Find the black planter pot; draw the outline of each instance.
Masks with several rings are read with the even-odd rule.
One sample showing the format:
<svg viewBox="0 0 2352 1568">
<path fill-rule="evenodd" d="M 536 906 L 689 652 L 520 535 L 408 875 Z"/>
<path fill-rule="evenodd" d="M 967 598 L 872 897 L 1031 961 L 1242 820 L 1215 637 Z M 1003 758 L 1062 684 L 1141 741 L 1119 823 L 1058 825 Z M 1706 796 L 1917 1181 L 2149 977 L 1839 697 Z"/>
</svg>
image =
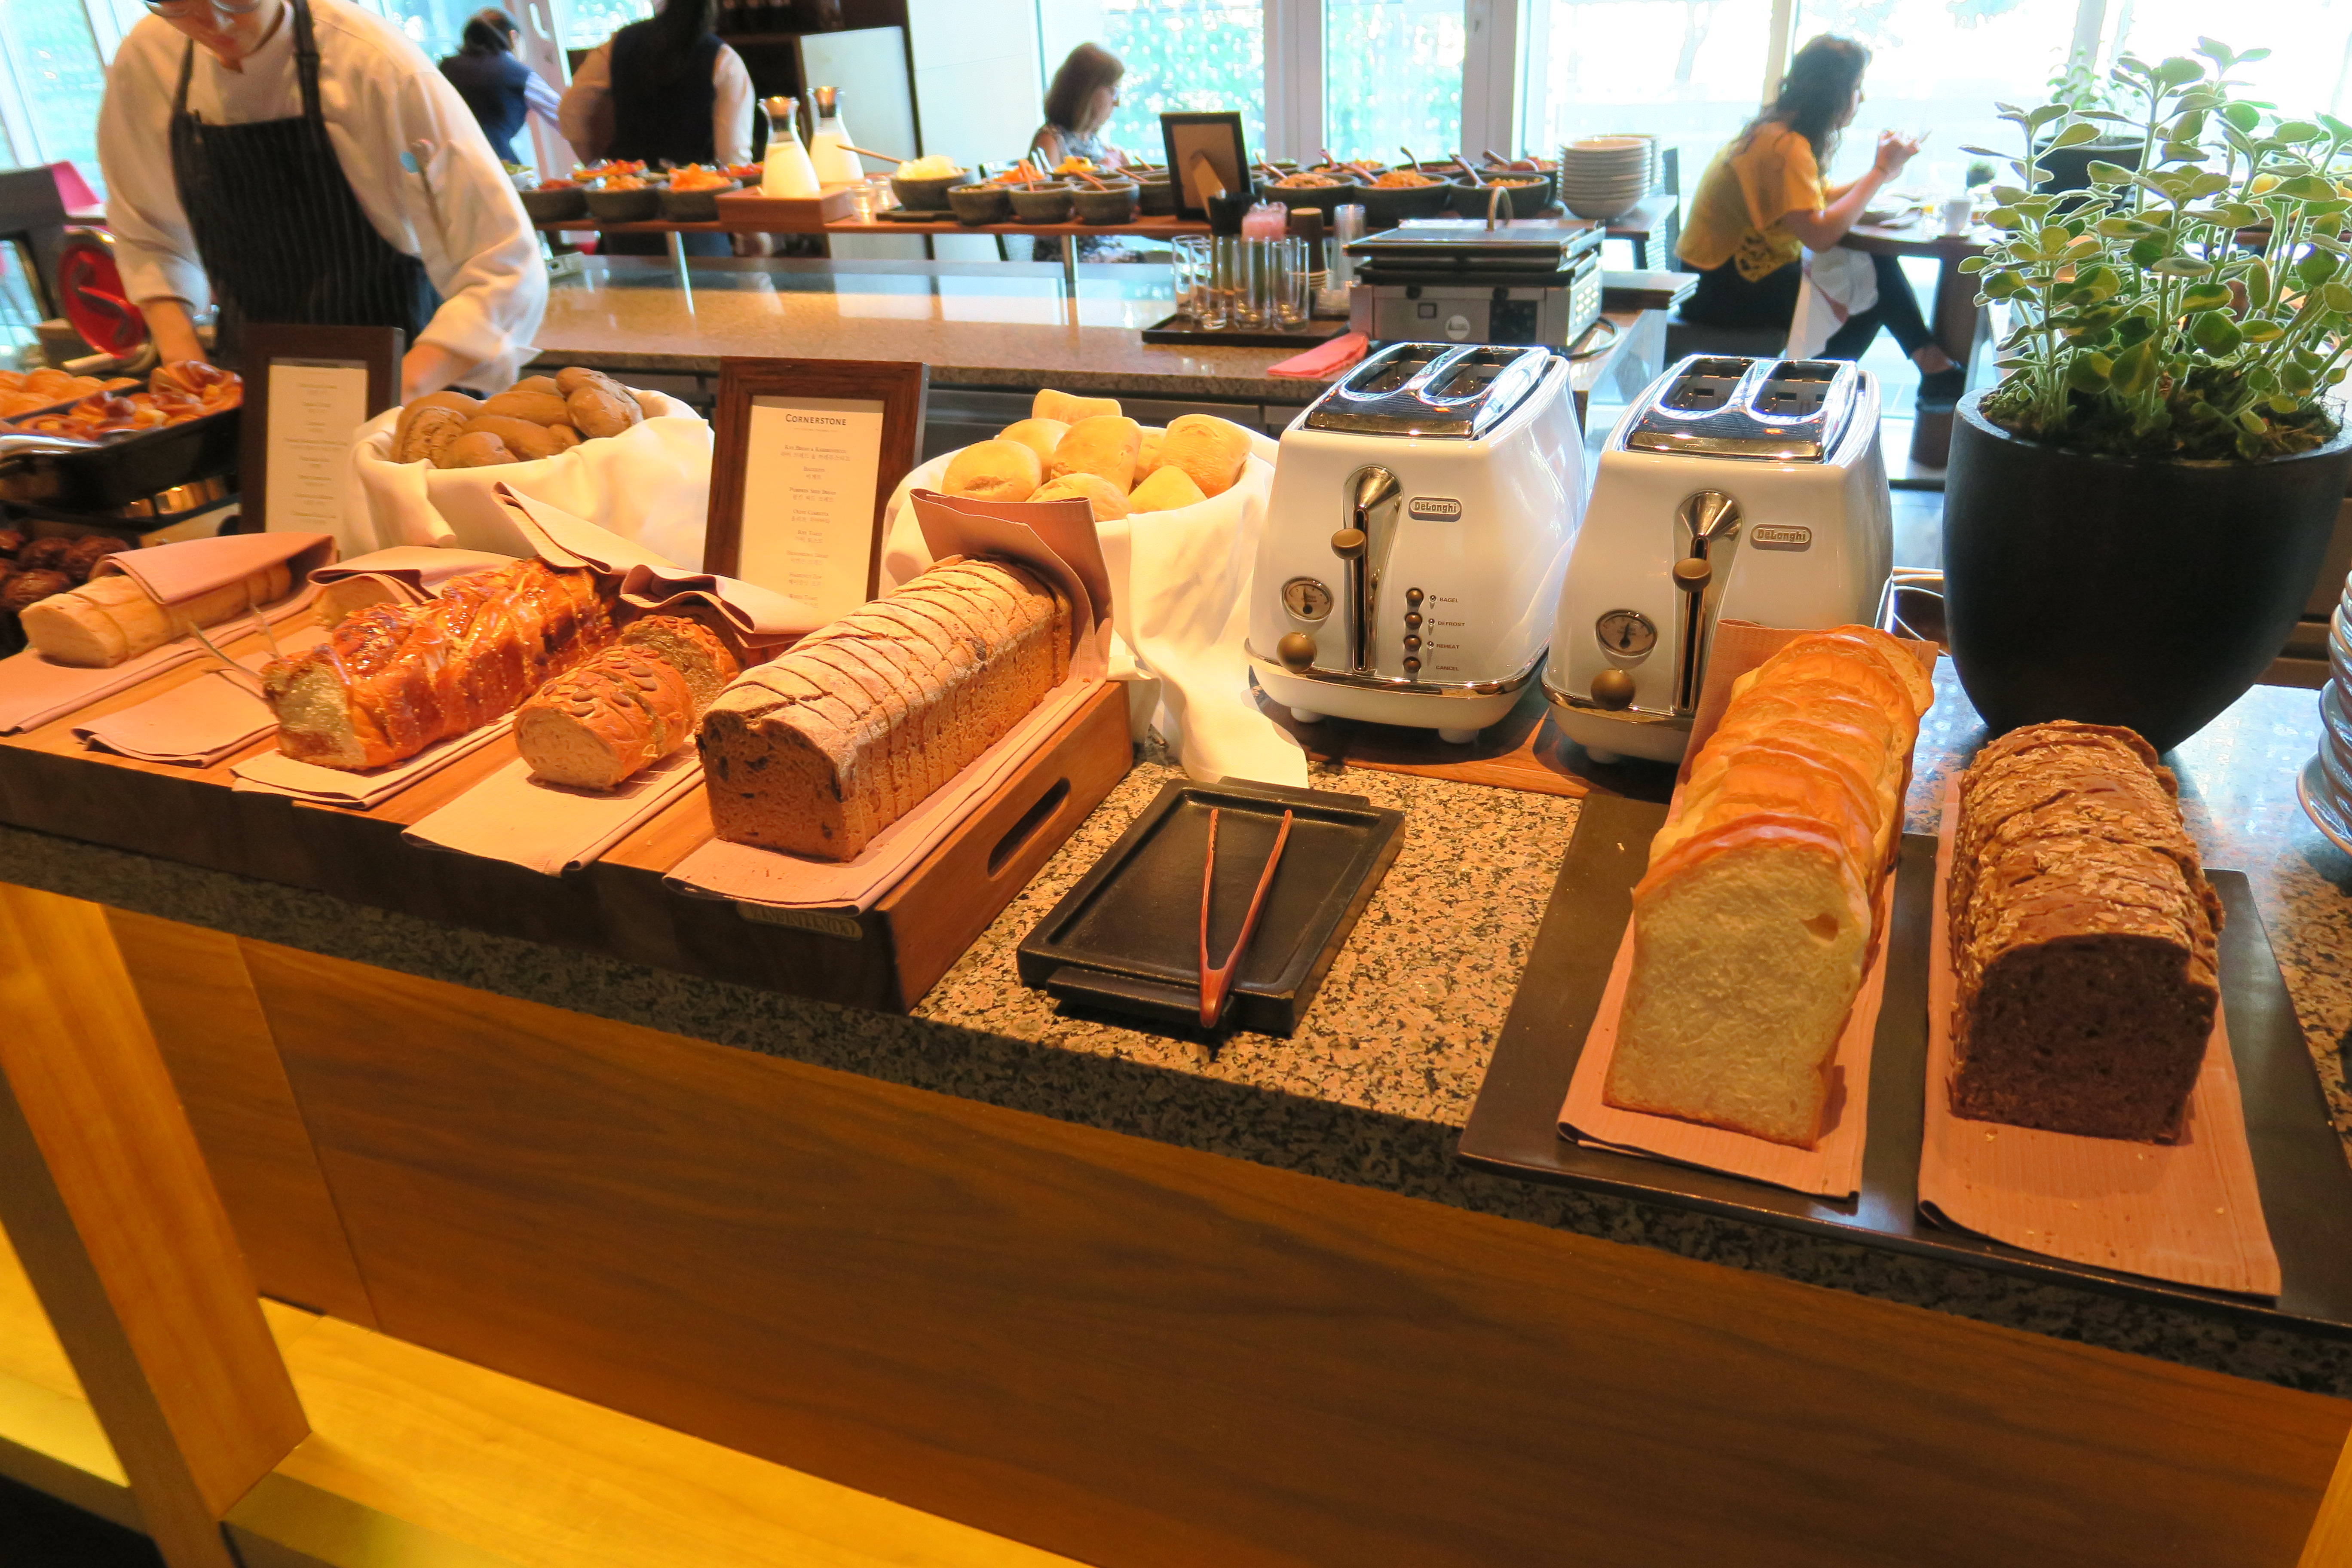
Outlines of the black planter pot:
<svg viewBox="0 0 2352 1568">
<path fill-rule="evenodd" d="M 2116 142 L 2094 142 L 2042 153 L 2040 161 L 2047 174 L 2036 189 L 2044 194 L 2087 191 L 2090 187 L 2088 165 L 2093 161 L 2111 163 L 2131 170 L 2138 167 L 2144 145 L 2137 138 Z"/>
<path fill-rule="evenodd" d="M 2294 625 L 2318 573 L 2352 470 L 2352 430 L 2314 452 L 2251 463 L 2186 463 L 2094 457 L 2015 437 L 1983 418 L 1978 392 L 1958 405 L 1948 473 L 1944 521 L 1946 607 L 1951 654 L 1965 689 L 1992 732 L 2058 718 L 2131 727 L 2165 751 L 2200 730 L 2260 678 Z"/>
</svg>

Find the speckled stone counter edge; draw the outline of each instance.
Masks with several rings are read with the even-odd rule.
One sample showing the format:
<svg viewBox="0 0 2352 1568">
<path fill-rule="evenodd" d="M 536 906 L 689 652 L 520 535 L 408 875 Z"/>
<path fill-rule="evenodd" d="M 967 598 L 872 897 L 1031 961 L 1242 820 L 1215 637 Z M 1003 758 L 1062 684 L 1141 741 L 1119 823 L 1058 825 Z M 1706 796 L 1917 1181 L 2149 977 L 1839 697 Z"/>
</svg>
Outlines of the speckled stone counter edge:
<svg viewBox="0 0 2352 1568">
<path fill-rule="evenodd" d="M 913 1018 L 867 1013 L 677 974 L 366 908 L 331 897 L 0 826 L 0 876 L 17 883 L 265 941 L 863 1076 L 1468 1209 L 2007 1326 L 2320 1393 L 2352 1396 L 2352 1342 L 2306 1336 L 1837 1243 L 1745 1223 L 1483 1175 L 1454 1162 L 1455 1128 Z"/>
</svg>

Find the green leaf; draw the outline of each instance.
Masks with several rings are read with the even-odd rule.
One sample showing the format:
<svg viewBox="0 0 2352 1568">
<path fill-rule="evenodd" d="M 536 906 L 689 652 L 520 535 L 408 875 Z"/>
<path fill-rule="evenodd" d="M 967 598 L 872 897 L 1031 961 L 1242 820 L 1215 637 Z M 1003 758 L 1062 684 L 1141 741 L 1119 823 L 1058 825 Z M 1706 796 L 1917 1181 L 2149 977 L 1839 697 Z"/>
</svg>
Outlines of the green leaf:
<svg viewBox="0 0 2352 1568">
<path fill-rule="evenodd" d="M 2087 176 L 2097 185 L 2117 185 L 2128 183 L 2132 177 L 2132 171 L 2121 165 L 2102 160 L 2091 160 L 2086 166 Z"/>
<path fill-rule="evenodd" d="M 2245 279 L 2249 306 L 2256 312 L 2268 309 L 2274 293 L 2273 280 L 2267 261 L 2258 258 L 2248 271 Z"/>
<path fill-rule="evenodd" d="M 2227 285 L 2207 282 L 2193 285 L 2184 291 L 2181 301 L 2183 311 L 2189 313 L 2213 310 L 2229 305 L 2233 298 Z"/>
<path fill-rule="evenodd" d="M 2295 396 L 2284 393 L 2270 396 L 2266 401 L 2273 412 L 2281 415 L 2287 415 L 2294 413 L 2300 405 L 2299 401 Z"/>
<path fill-rule="evenodd" d="M 2206 68 L 2200 61 L 2185 57 L 2172 57 L 2154 68 L 2153 75 L 2156 80 L 2167 88 L 2179 88 L 2204 78 Z"/>
<path fill-rule="evenodd" d="M 2138 237 L 2153 232 L 2152 226 L 2135 218 L 2118 216 L 2101 218 L 2094 226 L 2097 233 L 2112 238 Z"/>
<path fill-rule="evenodd" d="M 2151 339 L 2134 345 L 2115 358 L 2109 382 L 2117 393 L 2128 398 L 2142 395 L 2155 386 L 2158 373 L 2158 357 Z"/>
<path fill-rule="evenodd" d="M 2137 265 L 2143 268 L 2153 267 L 2167 252 L 2166 243 L 2160 236 L 2150 235 L 2135 241 L 2128 248 L 2129 258 Z"/>
<path fill-rule="evenodd" d="M 2053 151 L 2080 145 L 2098 140 L 2102 133 L 2096 126 L 2078 120 L 2063 127 L 2046 143 L 2043 151 Z M 2058 109 L 2063 114 L 2063 109 L 2059 106 L 2044 106 Z"/>
<path fill-rule="evenodd" d="M 2032 194 L 2024 188 L 2011 185 L 1993 184 L 1989 189 L 1990 195 L 1998 204 L 2010 205 L 2026 198 Z"/>
<path fill-rule="evenodd" d="M 2187 194 L 2190 199 L 2200 199 L 2230 189 L 2232 182 L 2226 175 L 2215 171 L 2202 171 L 2189 184 Z"/>
<path fill-rule="evenodd" d="M 1987 277 L 1983 284 L 1983 293 L 1990 300 L 2000 300 L 2013 298 L 2023 290 L 2024 283 L 2015 274 L 2004 273 Z"/>
<path fill-rule="evenodd" d="M 2004 205 L 1990 209 L 1985 216 L 1985 221 L 1993 227 L 2003 232 L 2014 231 L 2022 223 L 2022 216 L 2015 205 Z"/>
<path fill-rule="evenodd" d="M 2285 328 L 2278 322 L 2265 319 L 2255 319 L 2243 322 L 2242 329 L 2246 341 L 2259 344 L 2273 342 L 2284 335 Z"/>
<path fill-rule="evenodd" d="M 2314 121 L 2302 120 L 2282 121 L 2273 131 L 2272 136 L 2280 142 L 2294 145 L 2300 145 L 2319 140 L 2324 134 L 2323 128 Z"/>
<path fill-rule="evenodd" d="M 2237 324 L 2225 313 L 2208 311 L 2196 317 L 2189 331 L 2191 341 L 2200 349 L 2212 355 L 2221 356 L 2234 352 L 2242 342 L 2243 335 Z"/>
<path fill-rule="evenodd" d="M 2315 389 L 2315 379 L 2311 370 L 2301 365 L 2292 363 L 2280 368 L 2281 385 L 2285 392 L 2298 398 L 2311 395 Z"/>
<path fill-rule="evenodd" d="M 2068 362 L 2065 374 L 2068 385 L 2074 390 L 2088 393 L 2099 391 L 2107 384 L 2107 373 L 2098 363 L 2104 356 L 2084 354 L 2072 356 Z"/>
<path fill-rule="evenodd" d="M 2342 264 L 2337 257 L 2325 250 L 2314 249 L 2297 259 L 2293 267 L 2293 272 L 2298 281 L 2306 289 L 2316 288 L 2335 276 Z"/>
<path fill-rule="evenodd" d="M 2352 314 L 2352 288 L 2341 282 L 2328 281 L 2319 288 L 2319 298 L 2326 309 L 2339 315 Z"/>
<path fill-rule="evenodd" d="M 2080 263 L 2101 254 L 2104 247 L 2095 237 L 2084 237 L 2074 239 L 2063 247 L 2057 258 L 2062 262 Z"/>
<path fill-rule="evenodd" d="M 1964 153 L 1979 157 L 2000 159 L 2009 157 L 2010 153 L 1987 148 L 1970 145 L 1963 145 L 1959 150 Z"/>
<path fill-rule="evenodd" d="M 2026 122 L 2030 129 L 2038 131 L 2043 126 L 2063 118 L 2070 112 L 2066 105 L 2055 103 L 2046 103 L 2027 110 Z"/>
<path fill-rule="evenodd" d="M 2236 417 L 2236 423 L 2250 435 L 2259 437 L 2266 432 L 2267 427 L 2260 414 L 2251 407 L 2240 411 Z"/>
<path fill-rule="evenodd" d="M 2171 278 L 2192 278 L 2202 277 L 2211 270 L 2210 263 L 2188 255 L 2170 255 L 2162 257 L 2147 265 L 2147 269 L 2159 275 Z"/>
<path fill-rule="evenodd" d="M 2287 198 L 2301 201 L 2326 200 L 2340 195 L 2332 182 L 2319 174 L 2302 174 L 2284 179 L 2264 195 L 2273 198 Z"/>
<path fill-rule="evenodd" d="M 2243 132 L 2251 132 L 2258 128 L 2260 121 L 2260 112 L 2252 104 L 2242 102 L 2231 102 L 2221 106 L 2216 112 L 2231 126 Z"/>
</svg>

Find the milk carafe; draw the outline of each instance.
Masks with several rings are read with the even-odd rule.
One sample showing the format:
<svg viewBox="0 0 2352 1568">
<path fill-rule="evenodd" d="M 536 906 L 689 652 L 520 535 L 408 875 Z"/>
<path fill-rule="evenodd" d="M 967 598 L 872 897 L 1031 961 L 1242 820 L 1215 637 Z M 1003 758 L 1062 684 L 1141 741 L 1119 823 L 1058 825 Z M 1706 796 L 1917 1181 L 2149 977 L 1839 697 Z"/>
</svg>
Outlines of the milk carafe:
<svg viewBox="0 0 2352 1568">
<path fill-rule="evenodd" d="M 817 179 L 824 185 L 857 184 L 864 179 L 864 170 L 856 154 L 848 151 L 851 137 L 840 112 L 838 88 L 822 86 L 813 89 L 812 95 L 815 121 L 808 151 Z"/>
<path fill-rule="evenodd" d="M 809 154 L 799 140 L 796 121 L 797 103 L 791 97 L 777 96 L 763 100 L 771 123 L 761 188 L 763 196 L 793 198 L 814 197 L 819 194 L 819 182 Z"/>
</svg>

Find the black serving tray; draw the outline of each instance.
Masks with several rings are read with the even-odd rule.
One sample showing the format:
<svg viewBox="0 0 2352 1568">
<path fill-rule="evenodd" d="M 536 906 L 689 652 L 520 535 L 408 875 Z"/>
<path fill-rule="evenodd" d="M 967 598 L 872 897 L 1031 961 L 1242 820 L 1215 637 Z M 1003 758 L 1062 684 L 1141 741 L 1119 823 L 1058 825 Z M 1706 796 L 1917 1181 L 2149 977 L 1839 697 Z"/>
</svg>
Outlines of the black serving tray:
<svg viewBox="0 0 2352 1568">
<path fill-rule="evenodd" d="M 1349 331 L 1347 320 L 1314 318 L 1294 329 L 1227 327 L 1214 330 L 1199 328 L 1189 316 L 1179 311 L 1141 329 L 1141 340 L 1144 343 L 1244 348 L 1289 348 L 1305 351 Z"/>
<path fill-rule="evenodd" d="M 2284 1279 L 2276 1304 L 2051 1258 L 1930 1223 L 1918 1213 L 1916 1181 L 1926 1095 L 1927 960 L 1937 841 L 1906 834 L 1897 870 L 1885 995 L 1872 1062 L 1867 1137 L 1859 1197 L 1832 1203 L 1721 1173 L 1579 1146 L 1559 1136 L 1557 1118 L 1631 910 L 1631 892 L 1666 808 L 1647 802 L 1589 795 L 1486 1079 L 1458 1148 L 1459 1159 L 1480 1169 L 1810 1233 L 1817 1237 L 2145 1301 L 2352 1338 L 2352 1178 L 2295 1014 L 2243 874 L 2208 871 L 2226 910 L 2219 961 L 2231 1041 L 2263 1210 Z"/>
<path fill-rule="evenodd" d="M 181 423 L 110 440 L 94 448 L 58 453 L 19 453 L 0 459 L 0 500 L 86 516 L 108 513 L 192 481 L 228 474 L 236 468 L 240 453 L 241 407 L 232 407 Z"/>
<path fill-rule="evenodd" d="M 902 223 L 950 223 L 959 221 L 951 208 L 922 209 L 894 206 L 876 213 L 874 220 Z"/>
<path fill-rule="evenodd" d="M 1115 1011 L 1164 1027 L 1199 1033 L 1199 912 L 1209 813 L 1221 808 L 1210 940 L 1213 956 L 1222 958 L 1241 923 L 1286 808 L 1295 813 L 1291 835 L 1227 1005 L 1223 1026 L 1286 1037 L 1294 1032 L 1342 943 L 1397 853 L 1402 814 L 1351 795 L 1239 783 L 1208 785 L 1178 779 L 1168 784 L 1124 835 L 1030 933 L 1018 949 L 1016 966 L 1024 983 L 1073 1005 Z"/>
</svg>

